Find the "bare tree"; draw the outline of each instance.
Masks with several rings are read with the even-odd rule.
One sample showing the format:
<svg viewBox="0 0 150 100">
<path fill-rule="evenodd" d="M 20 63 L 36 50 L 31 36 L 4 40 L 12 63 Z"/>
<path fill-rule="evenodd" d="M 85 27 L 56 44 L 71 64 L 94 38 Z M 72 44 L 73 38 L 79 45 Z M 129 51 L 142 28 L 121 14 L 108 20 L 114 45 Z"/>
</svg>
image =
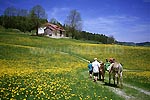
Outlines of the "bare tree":
<svg viewBox="0 0 150 100">
<path fill-rule="evenodd" d="M 17 16 L 18 11 L 17 10 L 15 7 L 9 7 L 5 9 L 4 14 L 6 16 Z"/>
<path fill-rule="evenodd" d="M 27 17 L 28 15 L 28 10 L 24 9 L 18 9 L 18 16 L 23 16 Z"/>
<path fill-rule="evenodd" d="M 113 35 L 110 35 L 107 39 L 107 44 L 110 44 L 115 43 L 115 39 Z"/>
<path fill-rule="evenodd" d="M 55 18 L 51 18 L 50 21 L 50 23 L 57 24 L 58 22 Z"/>
<path fill-rule="evenodd" d="M 40 25 L 40 19 L 46 19 L 47 17 L 47 15 L 43 7 L 39 5 L 34 6 L 31 10 L 30 13 L 32 20 L 35 25 L 36 31 L 36 35 L 38 35 L 38 29 Z"/>
<path fill-rule="evenodd" d="M 67 28 L 70 30 L 68 31 L 72 33 L 71 34 L 72 38 L 74 38 L 76 30 L 77 31 L 81 31 L 82 29 L 82 22 L 81 17 L 79 12 L 76 11 L 78 10 L 71 10 L 68 16 L 67 15 L 66 23 L 65 21 L 66 25 L 70 28 Z"/>
</svg>

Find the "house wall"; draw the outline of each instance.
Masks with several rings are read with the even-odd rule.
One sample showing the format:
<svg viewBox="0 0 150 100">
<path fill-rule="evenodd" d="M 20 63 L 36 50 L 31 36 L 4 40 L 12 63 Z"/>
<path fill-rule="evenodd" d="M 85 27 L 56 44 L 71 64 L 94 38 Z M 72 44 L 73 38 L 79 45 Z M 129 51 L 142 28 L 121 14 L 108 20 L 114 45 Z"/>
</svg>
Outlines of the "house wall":
<svg viewBox="0 0 150 100">
<path fill-rule="evenodd" d="M 44 34 L 46 35 L 50 35 L 51 36 L 55 33 L 53 31 L 47 28 L 46 30 L 45 28 Z"/>
<path fill-rule="evenodd" d="M 50 36 L 58 38 L 65 37 L 65 32 L 63 31 L 57 30 L 53 30 L 48 27 L 43 27 L 45 28 L 40 27 L 42 28 L 38 28 L 38 34 L 41 34 Z"/>
<path fill-rule="evenodd" d="M 57 37 L 63 37 L 64 36 L 63 33 L 61 35 L 59 30 L 55 30 L 53 31 L 48 28 L 46 29 L 45 30 L 44 34 L 47 35 Z"/>
<path fill-rule="evenodd" d="M 44 34 L 44 28 L 38 28 L 38 34 Z"/>
</svg>

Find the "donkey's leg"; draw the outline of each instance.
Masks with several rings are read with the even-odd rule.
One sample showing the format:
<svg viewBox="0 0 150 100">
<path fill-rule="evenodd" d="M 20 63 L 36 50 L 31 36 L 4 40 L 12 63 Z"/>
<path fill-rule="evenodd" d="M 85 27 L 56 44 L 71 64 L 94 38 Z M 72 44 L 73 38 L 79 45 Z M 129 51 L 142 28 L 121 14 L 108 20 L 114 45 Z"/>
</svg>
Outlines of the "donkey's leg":
<svg viewBox="0 0 150 100">
<path fill-rule="evenodd" d="M 109 83 L 110 85 L 111 77 L 111 73 L 109 71 Z"/>
<path fill-rule="evenodd" d="M 117 85 L 119 85 L 119 77 L 117 77 Z"/>
<path fill-rule="evenodd" d="M 115 73 L 113 73 L 113 74 L 114 86 L 115 84 Z"/>
<path fill-rule="evenodd" d="M 101 80 L 104 82 L 105 73 L 103 71 L 102 76 L 103 79 Z"/>
<path fill-rule="evenodd" d="M 101 71 L 99 71 L 99 80 L 101 80 Z"/>
<path fill-rule="evenodd" d="M 120 85 L 123 86 L 123 83 L 122 72 L 120 72 Z"/>
<path fill-rule="evenodd" d="M 120 74 L 117 72 L 115 76 L 117 79 L 117 85 L 119 85 L 119 80 Z"/>
</svg>

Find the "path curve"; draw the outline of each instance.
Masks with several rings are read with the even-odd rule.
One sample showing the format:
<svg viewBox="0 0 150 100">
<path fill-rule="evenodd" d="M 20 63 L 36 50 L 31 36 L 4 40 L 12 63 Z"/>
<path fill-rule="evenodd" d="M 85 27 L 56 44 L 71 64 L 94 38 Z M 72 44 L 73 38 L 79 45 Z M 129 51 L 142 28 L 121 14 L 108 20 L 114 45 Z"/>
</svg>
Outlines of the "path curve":
<svg viewBox="0 0 150 100">
<path fill-rule="evenodd" d="M 105 86 L 106 88 L 113 92 L 121 97 L 125 98 L 125 100 L 136 100 L 135 97 L 131 96 L 126 94 L 122 89 L 108 86 Z M 85 72 L 80 73 L 85 77 L 83 78 L 87 78 L 86 74 L 87 75 L 88 74 L 86 70 Z M 96 82 L 99 84 L 104 85 L 106 83 L 99 81 Z"/>
<path fill-rule="evenodd" d="M 150 91 L 147 91 L 137 87 L 127 84 L 124 83 L 123 85 L 127 87 L 132 88 L 141 92 L 145 94 L 150 96 Z"/>
<path fill-rule="evenodd" d="M 132 96 L 128 96 L 122 89 L 111 87 L 109 86 L 108 88 L 110 89 L 115 93 L 123 97 L 127 100 L 133 99 L 132 100 L 136 98 Z M 150 96 L 150 91 L 145 90 L 131 85 L 123 83 L 123 85 L 127 87 L 132 88 L 140 92 Z M 90 61 L 86 59 L 76 55 L 72 55 L 73 56 L 83 61 L 87 62 Z M 63 53 L 67 54 L 71 55 L 72 54 L 70 54 L 66 52 L 60 52 Z M 124 71 L 132 71 L 130 70 L 124 69 Z M 85 72 L 82 72 L 83 75 Z M 87 72 L 87 71 L 86 70 L 86 72 Z M 101 84 L 102 84 L 102 83 L 101 82 Z"/>
</svg>

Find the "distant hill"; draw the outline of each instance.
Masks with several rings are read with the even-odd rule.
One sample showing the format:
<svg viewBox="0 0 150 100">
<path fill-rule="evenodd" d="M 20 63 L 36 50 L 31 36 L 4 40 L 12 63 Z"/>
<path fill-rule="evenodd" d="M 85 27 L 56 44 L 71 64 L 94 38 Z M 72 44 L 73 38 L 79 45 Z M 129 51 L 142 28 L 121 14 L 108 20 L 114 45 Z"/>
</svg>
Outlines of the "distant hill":
<svg viewBox="0 0 150 100">
<path fill-rule="evenodd" d="M 150 42 L 144 42 L 140 43 L 136 43 L 136 45 L 141 46 L 150 46 Z"/>
<path fill-rule="evenodd" d="M 150 46 L 150 42 L 143 42 L 139 43 L 129 42 L 116 42 L 116 44 L 129 46 Z"/>
<path fill-rule="evenodd" d="M 135 46 L 137 44 L 133 42 L 118 42 L 117 40 L 116 44 L 123 45 L 131 46 Z"/>
</svg>

